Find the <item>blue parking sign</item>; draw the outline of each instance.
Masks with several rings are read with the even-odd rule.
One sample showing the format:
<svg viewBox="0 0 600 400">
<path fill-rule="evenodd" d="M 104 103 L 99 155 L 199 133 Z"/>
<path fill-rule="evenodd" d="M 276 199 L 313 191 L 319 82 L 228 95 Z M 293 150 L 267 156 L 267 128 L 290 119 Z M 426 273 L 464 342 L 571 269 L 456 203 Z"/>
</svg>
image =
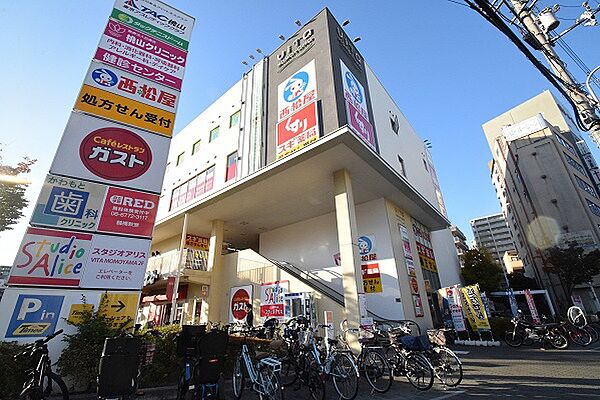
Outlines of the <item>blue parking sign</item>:
<svg viewBox="0 0 600 400">
<path fill-rule="evenodd" d="M 59 318 L 64 296 L 50 295 L 24 294 L 19 294 L 6 334 L 5 338 L 44 337 L 55 332 L 57 322 Z"/>
</svg>

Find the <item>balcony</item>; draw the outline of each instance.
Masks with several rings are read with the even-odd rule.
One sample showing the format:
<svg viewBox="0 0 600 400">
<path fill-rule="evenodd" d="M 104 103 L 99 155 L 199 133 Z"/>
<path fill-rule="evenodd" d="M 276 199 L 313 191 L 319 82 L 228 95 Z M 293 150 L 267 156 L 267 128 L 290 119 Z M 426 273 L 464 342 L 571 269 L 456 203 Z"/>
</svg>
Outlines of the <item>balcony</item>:
<svg viewBox="0 0 600 400">
<path fill-rule="evenodd" d="M 177 249 L 161 255 L 150 257 L 148 261 L 147 271 L 157 271 L 157 274 L 161 277 L 172 275 L 177 271 L 177 265 L 179 258 L 179 252 Z M 197 271 L 208 271 L 208 252 L 202 250 L 184 249 L 184 253 L 182 259 L 184 269 L 189 269 Z"/>
</svg>

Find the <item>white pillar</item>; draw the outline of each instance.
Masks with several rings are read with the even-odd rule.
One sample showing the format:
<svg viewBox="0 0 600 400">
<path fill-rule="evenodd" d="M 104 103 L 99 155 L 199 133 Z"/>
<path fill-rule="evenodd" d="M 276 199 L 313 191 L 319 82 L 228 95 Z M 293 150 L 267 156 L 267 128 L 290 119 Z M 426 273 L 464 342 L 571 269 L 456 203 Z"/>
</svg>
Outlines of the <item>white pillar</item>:
<svg viewBox="0 0 600 400">
<path fill-rule="evenodd" d="M 208 270 L 211 274 L 211 282 L 209 287 L 208 300 L 208 320 L 214 322 L 225 322 L 221 315 L 222 306 L 220 304 L 224 302 L 223 293 L 227 289 L 223 287 L 224 273 L 222 266 L 222 254 L 223 238 L 224 222 L 220 220 L 213 220 L 211 234 L 209 245 L 208 264 Z"/>
<path fill-rule="evenodd" d="M 336 216 L 338 239 L 343 279 L 343 286 L 345 305 L 345 317 L 351 326 L 357 327 L 360 323 L 360 319 L 358 293 L 363 292 L 362 279 L 361 262 L 358 247 L 358 233 L 351 178 L 350 173 L 346 170 L 340 170 L 333 173 Z"/>
<path fill-rule="evenodd" d="M 180 278 L 181 273 L 185 260 L 185 242 L 187 233 L 188 225 L 188 213 L 184 213 L 184 218 L 182 232 L 181 236 L 176 269 L 174 286 L 172 295 L 171 308 L 171 312 L 169 318 L 169 323 L 172 324 L 174 320 L 176 312 Z"/>
</svg>

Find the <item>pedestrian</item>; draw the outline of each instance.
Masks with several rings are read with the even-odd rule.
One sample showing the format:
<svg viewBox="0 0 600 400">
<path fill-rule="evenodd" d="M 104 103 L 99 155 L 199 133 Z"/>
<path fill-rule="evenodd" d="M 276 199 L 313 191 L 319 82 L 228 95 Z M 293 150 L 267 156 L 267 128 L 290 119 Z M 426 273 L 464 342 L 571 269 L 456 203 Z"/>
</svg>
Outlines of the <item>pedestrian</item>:
<svg viewBox="0 0 600 400">
<path fill-rule="evenodd" d="M 246 303 L 246 311 L 247 313 L 245 322 L 248 327 L 253 327 L 253 311 L 252 306 L 250 302 Z"/>
</svg>

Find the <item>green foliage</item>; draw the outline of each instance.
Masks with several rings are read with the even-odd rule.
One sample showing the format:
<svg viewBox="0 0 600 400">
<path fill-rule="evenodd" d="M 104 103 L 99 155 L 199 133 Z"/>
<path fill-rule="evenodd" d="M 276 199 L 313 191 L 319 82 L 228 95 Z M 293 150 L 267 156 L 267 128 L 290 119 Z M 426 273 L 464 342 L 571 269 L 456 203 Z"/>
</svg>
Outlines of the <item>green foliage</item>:
<svg viewBox="0 0 600 400">
<path fill-rule="evenodd" d="M 484 249 L 472 249 L 466 251 L 464 255 L 464 266 L 462 273 L 466 285 L 479 284 L 480 290 L 488 293 L 499 289 L 503 276 L 502 269 L 492 258 L 489 252 Z"/>
<path fill-rule="evenodd" d="M 570 244 L 567 249 L 562 249 L 558 247 L 549 248 L 547 260 L 550 265 L 547 265 L 544 270 L 559 277 L 568 299 L 569 300 L 575 286 L 592 281 L 594 276 L 600 274 L 600 251 L 596 249 L 585 254 L 583 248 Z"/>
<path fill-rule="evenodd" d="M 22 210 L 27 206 L 28 202 L 25 196 L 26 185 L 7 182 L 0 179 L 0 232 L 11 229 L 11 225 L 15 224 L 23 215 Z M 30 167 L 38 160 L 33 160 L 26 157 L 14 167 L 3 164 L 1 153 L 0 155 L 0 175 L 16 176 L 20 174 L 30 172 Z M 0 152 L 3 150 L 0 147 Z"/>
<path fill-rule="evenodd" d="M 117 336 L 122 333 L 123 329 L 119 327 L 115 328 L 113 322 L 112 318 L 108 318 L 97 311 L 82 311 L 80 322 L 76 323 L 66 322 L 77 327 L 76 333 L 69 335 L 65 334 L 63 338 L 66 345 L 57 363 L 58 369 L 61 375 L 70 377 L 76 382 L 88 390 L 94 387 L 98 373 L 98 367 L 104 344 L 105 338 Z M 98 308 L 102 310 L 102 302 Z M 127 320 L 127 325 L 131 322 Z"/>
<path fill-rule="evenodd" d="M 0 341 L 0 400 L 13 400 L 17 398 L 23 387 L 23 385 L 27 378 L 26 370 L 33 367 L 33 360 L 27 356 L 20 357 L 15 360 L 14 357 L 25 349 L 25 345 L 20 345 L 15 342 L 4 342 Z"/>
<path fill-rule="evenodd" d="M 151 329 L 159 332 L 161 335 L 153 335 L 147 330 L 140 331 L 140 335 L 144 335 L 144 341 L 152 343 L 156 345 L 154 356 L 151 364 L 142 366 L 140 387 L 150 387 L 176 383 L 181 372 L 182 360 L 176 356 L 176 345 L 174 339 L 175 335 L 181 331 L 180 325 L 169 325 Z"/>
</svg>

